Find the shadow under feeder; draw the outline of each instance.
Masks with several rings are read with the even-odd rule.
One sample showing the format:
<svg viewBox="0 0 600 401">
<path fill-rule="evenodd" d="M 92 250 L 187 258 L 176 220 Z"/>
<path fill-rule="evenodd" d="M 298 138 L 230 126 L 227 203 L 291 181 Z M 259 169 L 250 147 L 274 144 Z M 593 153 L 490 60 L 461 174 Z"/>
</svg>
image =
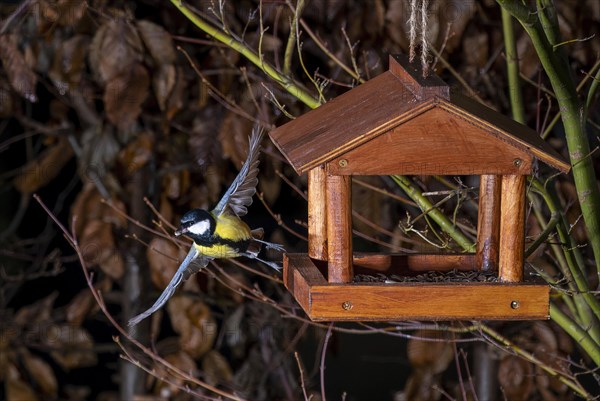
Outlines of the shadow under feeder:
<svg viewBox="0 0 600 401">
<path fill-rule="evenodd" d="M 531 129 L 461 94 L 451 93 L 450 88 L 436 76 L 422 77 L 421 70 L 402 56 L 391 56 L 388 71 L 282 126 L 270 133 L 271 139 L 299 174 L 308 173 L 308 254 L 289 254 L 284 256 L 284 283 L 311 319 L 323 321 L 400 320 L 503 320 L 548 319 L 549 287 L 546 283 L 524 281 L 525 199 L 526 179 L 537 159 L 565 173 L 571 167 Z M 351 175 L 391 175 L 480 175 L 479 209 L 476 252 L 472 254 L 446 255 L 424 255 L 354 254 L 352 248 Z M 476 270 L 497 272 L 498 282 L 408 282 L 404 283 L 352 282 L 357 272 L 403 272 L 448 271 L 454 269 L 466 271 Z"/>
</svg>

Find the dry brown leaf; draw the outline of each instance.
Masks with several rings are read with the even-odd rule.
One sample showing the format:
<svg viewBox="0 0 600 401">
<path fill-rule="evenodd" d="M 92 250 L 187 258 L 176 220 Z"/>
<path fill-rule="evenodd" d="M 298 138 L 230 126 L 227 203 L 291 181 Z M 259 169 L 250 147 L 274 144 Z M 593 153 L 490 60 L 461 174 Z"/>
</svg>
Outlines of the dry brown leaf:
<svg viewBox="0 0 600 401">
<path fill-rule="evenodd" d="M 69 303 L 66 309 L 66 320 L 70 325 L 80 326 L 86 317 L 89 312 L 96 304 L 92 294 L 90 290 L 84 289 L 77 294 Z"/>
<path fill-rule="evenodd" d="M 73 152 L 71 147 L 66 140 L 59 140 L 58 142 L 45 150 L 35 159 L 27 163 L 20 175 L 15 178 L 14 184 L 17 190 L 23 193 L 32 193 L 47 185 L 57 176 L 66 164 L 73 156 Z"/>
<path fill-rule="evenodd" d="M 499 384 L 508 400 L 515 401 L 527 401 L 533 389 L 533 368 L 531 364 L 519 357 L 511 355 L 507 355 L 501 360 L 498 371 L 498 378 Z"/>
<path fill-rule="evenodd" d="M 81 80 L 82 74 L 86 67 L 85 62 L 89 47 L 89 38 L 84 35 L 76 35 L 63 42 L 61 46 L 57 48 L 52 67 L 49 74 L 58 90 L 63 95 L 69 91 L 76 89 Z"/>
<path fill-rule="evenodd" d="M 161 195 L 159 210 L 160 215 L 167 221 L 173 221 L 174 217 L 174 214 L 173 207 L 171 203 L 163 192 Z"/>
<path fill-rule="evenodd" d="M 0 98 L 3 101 L 0 101 L 0 118 L 12 117 L 14 113 L 14 103 L 9 84 L 5 80 L 0 79 Z"/>
<path fill-rule="evenodd" d="M 152 135 L 149 133 L 145 132 L 137 135 L 138 136 L 119 152 L 118 156 L 119 164 L 126 175 L 130 175 L 146 165 L 147 162 L 152 159 L 153 155 L 154 155 L 153 150 L 154 141 Z"/>
<path fill-rule="evenodd" d="M 207 382 L 214 385 L 229 382 L 233 379 L 233 372 L 231 367 L 225 357 L 217 351 L 211 350 L 203 357 L 202 364 L 202 368 L 206 378 Z"/>
<path fill-rule="evenodd" d="M 85 14 L 87 7 L 87 1 L 61 0 L 56 0 L 52 1 L 44 0 L 40 0 L 38 3 L 40 15 L 46 24 L 50 26 L 57 24 L 64 26 L 72 26 L 78 23 Z"/>
<path fill-rule="evenodd" d="M 5 381 L 6 401 L 37 401 L 39 398 L 30 385 L 25 382 L 21 376 L 16 366 L 11 363 L 8 367 L 8 373 Z"/>
<path fill-rule="evenodd" d="M 566 384 L 562 383 L 557 377 L 551 377 L 538 366 L 535 366 L 535 383 L 538 390 L 542 396 L 542 399 L 546 401 L 559 401 L 573 399 L 573 394 L 569 390 Z M 560 372 L 565 372 L 566 375 L 571 374 L 569 367 L 568 356 L 559 351 L 553 352 L 548 350 L 539 343 L 535 348 L 535 355 L 539 357 L 543 363 Z"/>
<path fill-rule="evenodd" d="M 240 304 L 244 302 L 245 296 L 236 291 L 239 288 L 243 286 L 249 286 L 250 284 L 248 279 L 242 272 L 238 271 L 229 272 L 229 273 L 223 277 L 223 282 L 218 282 L 216 290 L 217 294 L 221 294 L 226 296 L 227 298 L 232 299 L 235 303 Z"/>
<path fill-rule="evenodd" d="M 121 214 L 106 204 L 102 202 L 102 198 L 95 186 L 91 183 L 87 183 L 77 197 L 71 208 L 71 222 L 76 216 L 75 227 L 75 234 L 80 238 L 84 229 L 89 221 L 98 220 L 111 224 L 118 228 L 123 228 L 127 226 L 127 219 Z M 122 202 L 113 198 L 112 205 L 115 209 L 125 212 L 125 207 Z"/>
<path fill-rule="evenodd" d="M 420 330 L 414 333 L 414 337 L 433 338 L 440 340 L 435 342 L 418 340 L 417 338 L 411 338 L 407 345 L 407 350 L 408 358 L 412 366 L 418 369 L 423 369 L 428 370 L 435 374 L 443 372 L 448 366 L 453 359 L 454 355 L 453 348 L 444 334 L 438 331 L 426 330 Z"/>
<path fill-rule="evenodd" d="M 124 273 L 124 263 L 116 246 L 112 230 L 112 224 L 99 220 L 89 220 L 86 225 L 79 242 L 84 259 L 88 267 L 98 266 L 110 277 L 116 280 L 121 278 Z"/>
<path fill-rule="evenodd" d="M 13 89 L 23 97 L 31 102 L 37 102 L 36 88 L 37 82 L 37 77 L 31 68 L 27 65 L 23 54 L 18 48 L 17 44 L 19 39 L 17 35 L 5 34 L 0 36 L 0 57 L 9 81 Z"/>
<path fill-rule="evenodd" d="M 273 158 L 270 163 L 266 163 L 262 165 L 261 174 L 259 182 L 259 191 L 263 193 L 265 199 L 268 204 L 274 204 L 279 198 L 281 192 L 282 182 L 281 178 L 276 173 L 277 170 L 281 171 L 283 167 L 283 161 Z M 377 204 L 377 208 L 380 209 L 381 204 Z"/>
<path fill-rule="evenodd" d="M 176 67 L 176 80 L 175 84 L 173 88 L 170 92 L 170 95 L 165 106 L 166 119 L 170 120 L 181 110 L 186 106 L 186 100 L 187 100 L 184 96 L 188 90 L 187 82 L 184 76 L 183 68 L 179 67 Z"/>
<path fill-rule="evenodd" d="M 476 67 L 478 71 L 484 68 L 489 58 L 489 45 L 488 47 L 489 39 L 488 32 L 483 30 L 476 31 L 478 30 L 473 29 L 468 31 L 468 33 L 463 40 L 464 58 L 465 62 L 471 67 Z"/>
<path fill-rule="evenodd" d="M 221 331 L 227 333 L 225 337 L 225 341 L 232 354 L 233 358 L 243 358 L 246 352 L 246 348 L 248 339 L 248 335 L 247 331 L 242 329 L 245 316 L 246 309 L 244 304 L 240 304 L 234 311 L 228 314 L 223 322 L 223 326 Z"/>
<path fill-rule="evenodd" d="M 280 38 L 274 36 L 267 33 L 261 35 L 253 33 L 246 35 L 249 43 L 256 43 L 258 46 L 259 39 L 262 39 L 261 46 L 262 51 L 267 52 L 278 52 L 282 46 L 282 42 Z"/>
<path fill-rule="evenodd" d="M 157 65 L 166 64 L 173 64 L 176 60 L 176 54 L 174 45 L 170 34 L 161 26 L 147 20 L 141 20 L 136 22 L 139 33 L 146 47 Z"/>
<path fill-rule="evenodd" d="M 517 40 L 517 53 L 519 56 L 519 64 L 520 70 L 523 74 L 525 76 L 530 78 L 536 75 L 539 70 L 540 62 L 536 52 L 530 38 L 524 31 Z"/>
<path fill-rule="evenodd" d="M 54 325 L 49 328 L 48 333 L 45 339 L 45 345 L 52 350 L 50 354 L 55 361 L 65 370 L 87 367 L 96 365 L 97 361 L 97 356 L 94 350 L 94 341 L 86 330 L 80 327 L 65 324 L 61 325 Z"/>
<path fill-rule="evenodd" d="M 99 268 L 111 278 L 117 280 L 123 277 L 125 270 L 125 262 L 120 252 L 115 247 L 115 252 L 108 258 L 100 262 Z"/>
<path fill-rule="evenodd" d="M 382 33 L 385 25 L 385 6 L 382 0 L 377 0 L 370 3 L 363 3 L 363 6 L 367 6 L 367 12 L 361 12 L 363 19 L 357 26 L 357 36 L 352 35 L 351 37 L 357 37 L 364 31 L 372 36 L 376 36 Z"/>
<path fill-rule="evenodd" d="M 558 349 L 564 354 L 569 355 L 574 351 L 574 342 L 573 338 L 564 331 L 553 326 L 554 331 L 557 336 Z"/>
<path fill-rule="evenodd" d="M 99 265 L 104 260 L 113 254 L 114 242 L 111 225 L 99 220 L 89 220 L 87 223 L 79 240 L 80 245 L 84 260 L 89 267 L 93 267 Z"/>
<path fill-rule="evenodd" d="M 445 52 L 451 53 L 462 44 L 465 35 L 465 31 L 471 21 L 475 16 L 478 8 L 474 2 L 464 2 L 453 0 L 444 0 L 444 1 L 432 3 L 433 8 L 436 13 L 439 23 L 436 38 L 434 39 L 436 48 L 439 48 L 445 39 Z"/>
<path fill-rule="evenodd" d="M 223 153 L 221 149 L 220 142 L 217 137 L 219 129 L 219 119 L 213 117 L 217 111 L 213 108 L 206 108 L 201 110 L 199 114 L 194 118 L 188 142 L 194 163 L 198 166 L 204 169 L 216 165 L 221 158 Z"/>
<path fill-rule="evenodd" d="M 441 380 L 439 375 L 435 375 L 426 370 L 417 370 L 408 379 L 404 388 L 404 399 L 413 401 L 437 401 L 441 399 L 442 393 L 434 388 L 436 386 L 441 386 Z"/>
<path fill-rule="evenodd" d="M 543 347 L 547 352 L 556 352 L 558 349 L 558 343 L 557 336 L 551 328 L 548 322 L 533 322 L 532 326 L 532 330 L 539 343 L 538 345 Z"/>
<path fill-rule="evenodd" d="M 92 182 L 102 180 L 113 165 L 119 150 L 120 146 L 113 133 L 110 124 L 103 127 L 99 126 L 92 126 L 84 131 L 81 140 L 82 153 L 79 159 L 79 173 L 83 180 Z"/>
<path fill-rule="evenodd" d="M 150 267 L 152 283 L 158 288 L 161 289 L 165 288 L 176 272 L 180 262 L 185 256 L 185 250 L 177 248 L 172 242 L 162 238 L 154 238 L 150 243 L 146 251 L 146 256 Z"/>
<path fill-rule="evenodd" d="M 183 170 L 179 172 L 172 172 L 168 173 L 163 176 L 162 184 L 163 192 L 169 199 L 178 199 L 189 190 L 190 184 L 190 175 L 188 170 Z"/>
<path fill-rule="evenodd" d="M 560 372 L 565 372 L 566 375 L 570 374 L 570 366 L 567 355 L 559 347 L 564 345 L 559 337 L 558 333 L 554 331 L 549 322 L 535 322 L 532 326 L 532 331 L 535 336 L 534 349 L 534 354 L 545 364 Z M 538 389 L 542 395 L 544 400 L 564 400 L 569 388 L 556 377 L 551 377 L 536 365 L 535 383 Z"/>
<path fill-rule="evenodd" d="M 182 351 L 175 353 L 166 355 L 164 358 L 167 362 L 178 368 L 182 371 L 190 374 L 195 377 L 198 373 L 198 368 L 196 362 L 186 353 Z M 171 399 L 171 397 L 177 395 L 181 390 L 174 384 L 181 385 L 185 383 L 184 379 L 183 379 L 178 376 L 172 376 L 171 378 L 172 384 L 159 380 L 157 381 L 154 389 L 154 393 L 164 395 L 168 391 L 167 398 Z M 156 368 L 161 375 L 166 377 L 167 373 L 162 365 Z"/>
<path fill-rule="evenodd" d="M 155 96 L 156 96 L 160 109 L 164 112 L 167 108 L 168 102 L 177 82 L 177 68 L 171 64 L 161 64 L 156 72 L 152 75 L 152 82 Z"/>
<path fill-rule="evenodd" d="M 194 358 L 199 358 L 211 349 L 214 343 L 217 333 L 217 325 L 208 306 L 203 303 L 189 297 L 181 296 L 175 296 L 168 302 L 167 307 L 173 328 L 180 336 L 180 343 L 182 350 L 186 352 Z"/>
<path fill-rule="evenodd" d="M 4 334 L 0 338 L 0 378 L 5 378 L 7 374 L 8 368 L 9 365 L 15 356 L 14 341 L 18 338 L 19 334 L 19 330 L 8 330 L 4 329 Z"/>
<path fill-rule="evenodd" d="M 23 363 L 28 372 L 29 377 L 33 380 L 44 396 L 52 398 L 56 397 L 58 388 L 58 385 L 56 377 L 50 365 L 42 359 L 28 352 L 24 352 L 23 357 Z"/>
<path fill-rule="evenodd" d="M 218 135 L 221 145 L 223 156 L 232 160 L 235 166 L 240 169 L 247 156 L 248 144 L 248 138 L 251 132 L 252 126 L 252 122 L 232 112 L 228 113 L 223 122 Z"/>
<path fill-rule="evenodd" d="M 149 78 L 147 71 L 142 65 L 136 63 L 127 70 L 111 78 L 106 85 L 103 98 L 106 113 L 109 121 L 120 128 L 127 128 L 137 119 L 142 110 L 141 105 L 148 96 Z"/>
<path fill-rule="evenodd" d="M 110 82 L 114 78 L 131 70 L 132 66 L 142 61 L 143 47 L 142 42 L 137 31 L 128 21 L 123 18 L 115 18 L 107 21 L 97 30 L 91 43 L 89 56 L 90 66 L 102 83 Z"/>
<path fill-rule="evenodd" d="M 18 327 L 26 327 L 32 325 L 49 322 L 52 317 L 52 312 L 54 308 L 54 302 L 59 293 L 55 291 L 46 297 L 29 305 L 22 307 L 17 311 L 13 319 L 13 323 Z"/>
</svg>

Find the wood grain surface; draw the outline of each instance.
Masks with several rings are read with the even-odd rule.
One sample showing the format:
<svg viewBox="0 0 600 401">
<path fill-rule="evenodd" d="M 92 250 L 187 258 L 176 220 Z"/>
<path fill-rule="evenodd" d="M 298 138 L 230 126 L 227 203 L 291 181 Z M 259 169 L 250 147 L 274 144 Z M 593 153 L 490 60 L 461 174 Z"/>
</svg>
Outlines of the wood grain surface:
<svg viewBox="0 0 600 401">
<path fill-rule="evenodd" d="M 346 283 L 352 281 L 353 276 L 352 263 L 352 230 L 351 199 L 351 178 L 347 176 L 336 176 L 328 175 L 326 192 L 327 194 L 327 230 L 328 252 L 328 281 L 331 283 Z"/>
<path fill-rule="evenodd" d="M 501 201 L 499 251 L 499 277 L 501 281 L 508 282 L 520 282 L 523 278 L 524 252 L 525 224 L 525 197 L 526 177 L 517 175 L 502 176 L 501 191 Z"/>
<path fill-rule="evenodd" d="M 525 152 L 507 144 L 496 137 L 488 134 L 464 119 L 458 118 L 442 109 L 434 108 L 417 116 L 388 132 L 384 133 L 354 149 L 340 155 L 327 164 L 329 174 L 360 175 L 380 175 L 395 174 L 418 175 L 464 175 L 487 174 L 530 174 L 532 166 L 532 157 Z"/>
<path fill-rule="evenodd" d="M 479 200 L 477 239 L 477 268 L 484 271 L 492 271 L 497 270 L 498 266 L 499 244 L 500 213 L 501 192 L 501 176 L 491 175 L 480 175 Z"/>
<path fill-rule="evenodd" d="M 546 284 L 526 283 L 397 283 L 390 284 L 370 283 L 328 284 L 311 259 L 304 254 L 286 254 L 285 267 L 288 278 L 285 284 L 311 319 L 317 321 L 369 321 L 410 320 L 515 320 L 548 319 L 549 313 L 549 288 Z"/>
<path fill-rule="evenodd" d="M 308 176 L 308 251 L 309 257 L 321 260 L 327 260 L 327 230 L 326 209 L 327 205 L 326 188 L 326 174 L 324 166 L 319 166 L 309 171 Z"/>
</svg>

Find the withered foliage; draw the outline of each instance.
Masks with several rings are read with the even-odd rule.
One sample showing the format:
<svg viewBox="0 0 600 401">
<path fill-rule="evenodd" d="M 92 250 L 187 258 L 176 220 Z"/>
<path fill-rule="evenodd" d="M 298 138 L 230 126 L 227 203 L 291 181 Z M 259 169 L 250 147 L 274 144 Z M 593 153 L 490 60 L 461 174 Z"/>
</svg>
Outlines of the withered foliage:
<svg viewBox="0 0 600 401">
<path fill-rule="evenodd" d="M 255 124 L 272 127 L 306 111 L 306 107 L 239 53 L 201 33 L 170 2 L 28 0 L 0 4 L 0 184 L 0 382 L 0 398 L 8 400 L 117 400 L 123 393 L 158 400 L 185 400 L 194 398 L 189 380 L 133 349 L 132 356 L 152 374 L 130 373 L 118 368 L 120 348 L 110 339 L 115 332 L 82 280 L 78 259 L 30 196 L 37 192 L 76 236 L 86 264 L 112 315 L 122 322 L 147 306 L 171 279 L 190 243 L 174 239 L 172 232 L 182 214 L 193 207 L 212 208 L 247 156 L 247 137 Z M 318 365 L 301 380 L 293 353 L 302 342 L 309 344 L 311 359 L 323 327 L 307 332 L 303 314 L 268 267 L 241 261 L 258 271 L 249 272 L 233 262 L 220 262 L 189 280 L 160 313 L 143 323 L 135 334 L 168 363 L 202 382 L 247 400 L 303 399 L 302 386 L 318 400 Z M 408 52 L 408 0 L 310 1 L 302 10 L 298 28 L 300 49 L 291 53 L 291 72 L 300 86 L 329 99 L 386 70 L 388 53 Z M 495 1 L 430 0 L 427 37 L 438 55 L 429 54 L 434 70 L 456 88 L 507 114 L 509 110 L 500 10 Z M 370 387 L 375 400 L 395 393 L 395 399 L 436 400 L 448 397 L 475 399 L 472 383 L 478 373 L 465 368 L 469 358 L 459 355 L 458 348 L 471 352 L 469 345 L 451 343 L 461 336 L 422 328 L 413 332 L 407 348 L 408 363 L 397 368 L 386 388 Z M 398 250 L 452 248 L 449 239 L 434 231 L 414 206 L 401 207 L 385 193 L 372 187 L 396 190 L 387 182 L 370 177 L 354 187 L 355 226 L 366 249 Z M 198 15 L 257 50 L 259 45 L 267 62 L 282 71 L 296 1 L 193 1 Z M 272 215 L 256 199 L 248 217 L 253 226 L 265 226 L 270 240 L 284 243 L 288 251 L 305 250 L 304 179 L 293 174 L 272 145 L 265 140 L 259 188 Z M 573 392 L 556 377 L 516 355 L 490 348 L 489 353 L 497 362 L 495 394 L 511 400 L 572 400 Z M 574 368 L 570 362 L 580 356 L 572 339 L 550 322 L 500 325 L 496 328 L 552 369 L 570 374 L 590 361 L 584 360 Z M 529 38 L 517 27 L 517 40 L 529 125 L 542 132 L 558 109 Z M 583 39 L 599 33 L 600 9 L 598 1 L 557 1 L 559 23 L 564 39 Z M 471 237 L 476 230 L 476 196 L 452 196 L 439 206 Z M 597 61 L 600 45 L 598 37 L 563 45 L 580 80 Z M 587 242 L 572 181 L 557 178 L 556 187 L 577 243 Z M 423 190 L 468 192 L 475 182 L 416 177 Z M 556 262 L 549 253 L 553 237 L 528 259 L 549 276 L 557 276 Z M 559 129 L 554 129 L 548 141 L 567 158 L 565 139 Z M 544 230 L 535 217 L 528 220 L 528 235 L 535 237 Z M 364 372 L 365 384 L 343 382 L 338 386 L 349 392 L 369 384 L 369 372 Z M 211 391 L 194 387 L 195 393 L 218 399 Z M 588 116 L 597 130 L 597 110 Z M 327 380 L 336 382 L 336 373 L 328 369 Z M 346 73 L 340 63 L 355 71 L 355 78 Z M 360 349 L 340 349 L 345 353 L 361 353 Z M 91 372 L 98 380 L 81 379 Z"/>
</svg>

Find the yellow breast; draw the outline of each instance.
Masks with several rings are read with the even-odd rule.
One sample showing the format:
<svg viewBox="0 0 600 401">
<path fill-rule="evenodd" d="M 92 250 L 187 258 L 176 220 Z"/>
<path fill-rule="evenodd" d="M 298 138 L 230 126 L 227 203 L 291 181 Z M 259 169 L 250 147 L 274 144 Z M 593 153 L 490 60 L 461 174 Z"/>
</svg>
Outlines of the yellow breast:
<svg viewBox="0 0 600 401">
<path fill-rule="evenodd" d="M 247 224 L 245 223 L 236 216 L 223 215 L 216 218 L 216 226 L 214 234 L 215 242 L 210 245 L 201 245 L 195 244 L 196 248 L 204 255 L 215 258 L 231 258 L 239 256 L 238 248 L 243 245 L 247 246 L 246 242 L 252 238 L 251 231 Z"/>
</svg>

